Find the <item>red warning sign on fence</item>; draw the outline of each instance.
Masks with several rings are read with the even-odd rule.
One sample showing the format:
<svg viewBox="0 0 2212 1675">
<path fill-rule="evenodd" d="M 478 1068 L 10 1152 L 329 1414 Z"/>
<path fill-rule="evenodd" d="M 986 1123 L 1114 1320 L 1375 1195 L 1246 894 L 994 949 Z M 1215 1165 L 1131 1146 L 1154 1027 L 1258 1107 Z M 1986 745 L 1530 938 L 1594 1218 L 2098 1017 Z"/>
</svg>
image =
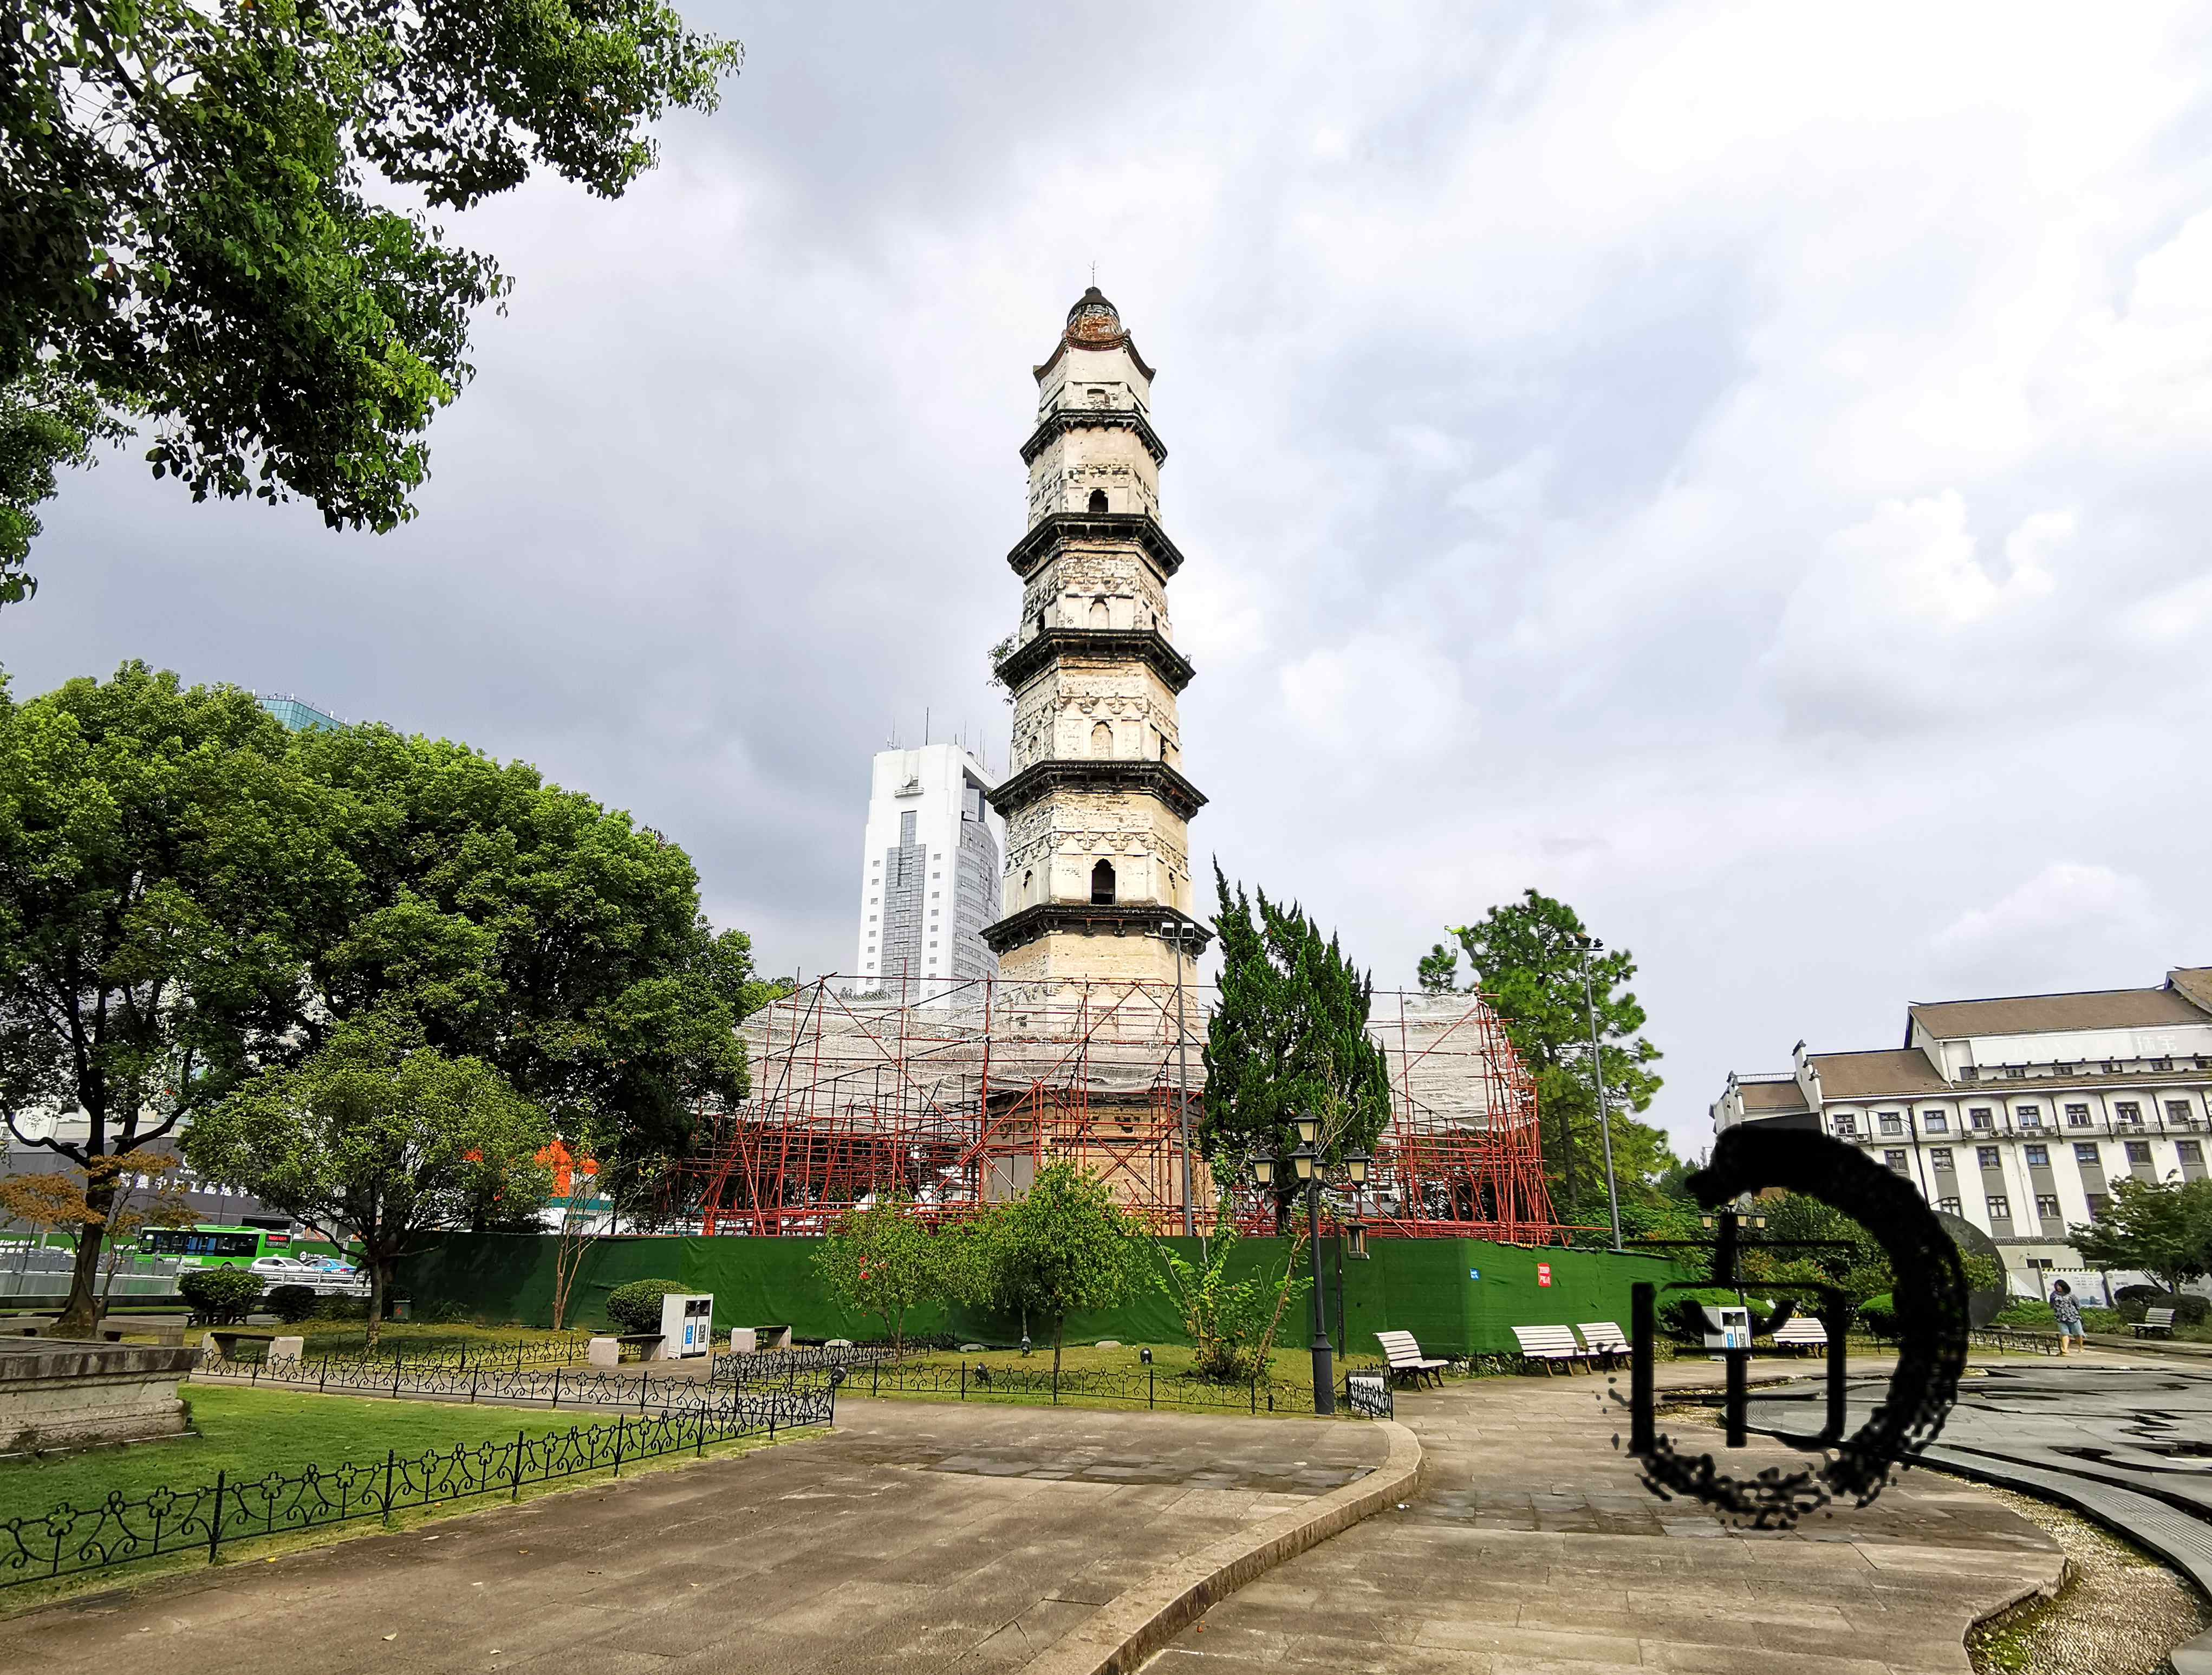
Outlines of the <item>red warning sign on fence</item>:
<svg viewBox="0 0 2212 1675">
<path fill-rule="evenodd" d="M 1549 1287 L 1552 1283 L 1552 1270 L 1548 1264 L 1540 1263 L 1537 1264 L 1537 1280 L 1540 1287 Z"/>
</svg>

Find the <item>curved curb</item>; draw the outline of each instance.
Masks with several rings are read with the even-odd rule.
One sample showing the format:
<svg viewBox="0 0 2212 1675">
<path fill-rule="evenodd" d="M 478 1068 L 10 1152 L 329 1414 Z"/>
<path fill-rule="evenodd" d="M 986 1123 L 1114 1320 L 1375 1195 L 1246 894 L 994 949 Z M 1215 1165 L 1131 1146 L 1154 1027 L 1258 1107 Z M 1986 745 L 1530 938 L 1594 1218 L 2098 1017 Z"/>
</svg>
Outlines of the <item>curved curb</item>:
<svg viewBox="0 0 2212 1675">
<path fill-rule="evenodd" d="M 1020 1668 L 1019 1675 L 1126 1675 L 1212 1605 L 1263 1574 L 1413 1492 L 1425 1463 L 1419 1441 L 1407 1427 L 1393 1420 L 1373 1421 L 1389 1440 L 1385 1461 L 1364 1477 L 1174 1562 L 1103 1605 L 1091 1617 Z"/>
</svg>

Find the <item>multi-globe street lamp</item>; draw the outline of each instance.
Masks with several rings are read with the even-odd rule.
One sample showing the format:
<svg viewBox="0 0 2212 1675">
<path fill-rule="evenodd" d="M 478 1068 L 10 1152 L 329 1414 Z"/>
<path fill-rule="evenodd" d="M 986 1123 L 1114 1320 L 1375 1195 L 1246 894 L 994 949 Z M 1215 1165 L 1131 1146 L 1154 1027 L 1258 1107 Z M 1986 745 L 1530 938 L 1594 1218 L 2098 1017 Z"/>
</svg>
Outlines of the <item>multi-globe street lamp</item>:
<svg viewBox="0 0 2212 1675">
<path fill-rule="evenodd" d="M 1260 1156 L 1252 1160 L 1253 1179 L 1262 1189 L 1273 1186 L 1278 1167 L 1286 1170 L 1305 1191 L 1309 1223 L 1309 1241 L 1312 1269 L 1313 1332 L 1311 1345 L 1314 1412 L 1323 1416 L 1334 1413 L 1333 1345 L 1326 1326 L 1318 1235 L 1319 1196 L 1323 1185 L 1362 1187 L 1367 1183 L 1370 1157 L 1357 1149 L 1343 1155 L 1340 1172 L 1332 1172 L 1326 1165 L 1319 1142 L 1320 1121 L 1313 1117 L 1299 1116 L 1293 1119 L 1300 1143 L 1279 1157 Z"/>
</svg>

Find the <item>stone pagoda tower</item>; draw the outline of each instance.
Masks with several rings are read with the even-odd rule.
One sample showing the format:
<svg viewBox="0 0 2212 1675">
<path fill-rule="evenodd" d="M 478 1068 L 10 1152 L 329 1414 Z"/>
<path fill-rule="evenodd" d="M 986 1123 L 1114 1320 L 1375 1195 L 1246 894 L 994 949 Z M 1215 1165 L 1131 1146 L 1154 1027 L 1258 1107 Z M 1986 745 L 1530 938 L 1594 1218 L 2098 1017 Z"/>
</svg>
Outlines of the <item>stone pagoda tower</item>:
<svg viewBox="0 0 2212 1675">
<path fill-rule="evenodd" d="M 1072 308 L 1058 344 L 1035 373 L 1040 393 L 1039 423 L 1020 452 L 1030 470 L 1027 531 L 1008 556 L 1024 586 L 1020 625 L 995 666 L 1015 702 L 1010 776 L 988 795 L 1008 824 L 1004 917 L 983 932 L 1006 981 L 1190 981 L 1209 933 L 1194 919 L 1187 825 L 1206 800 L 1182 773 L 1176 698 L 1194 672 L 1173 645 L 1165 588 L 1184 561 L 1158 521 L 1158 472 L 1166 454 L 1148 418 L 1152 376 L 1112 305 L 1093 285 Z"/>
</svg>

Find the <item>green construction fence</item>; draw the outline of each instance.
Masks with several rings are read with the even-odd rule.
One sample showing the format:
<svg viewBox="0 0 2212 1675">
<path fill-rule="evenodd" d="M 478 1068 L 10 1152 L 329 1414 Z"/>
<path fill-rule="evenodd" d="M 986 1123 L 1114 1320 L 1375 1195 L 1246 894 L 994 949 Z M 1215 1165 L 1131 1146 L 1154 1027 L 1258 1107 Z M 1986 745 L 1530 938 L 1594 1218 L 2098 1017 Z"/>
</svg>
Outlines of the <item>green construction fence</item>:
<svg viewBox="0 0 2212 1675">
<path fill-rule="evenodd" d="M 1377 1330 L 1409 1330 L 1429 1353 L 1458 1355 L 1511 1351 L 1513 1325 L 1630 1320 L 1630 1285 L 1638 1278 L 1664 1282 L 1678 1276 L 1672 1262 L 1643 1254 L 1503 1245 L 1470 1239 L 1369 1239 L 1364 1258 L 1349 1255 L 1341 1240 L 1324 1237 L 1321 1246 L 1325 1319 L 1340 1353 L 1375 1353 Z M 830 1291 L 813 1264 L 819 1239 L 672 1236 L 604 1239 L 585 1251 L 566 1324 L 604 1329 L 608 1292 L 635 1279 L 663 1278 L 714 1296 L 716 1325 L 787 1325 L 802 1340 L 878 1338 L 881 1323 L 848 1306 Z M 401 1263 L 396 1288 L 416 1319 L 452 1313 L 486 1322 L 550 1326 L 556 1240 L 551 1235 L 449 1233 Z M 1145 1278 L 1121 1307 L 1070 1318 L 1066 1342 L 1182 1343 L 1187 1337 L 1170 1295 Z M 1022 1333 L 1019 1320 L 963 1306 L 915 1308 L 905 1321 L 909 1337 L 949 1334 L 963 1340 L 1011 1346 Z M 1288 1240 L 1255 1238 L 1241 1240 L 1233 1267 L 1240 1273 L 1279 1274 L 1291 1251 Z M 1295 1345 L 1310 1341 L 1310 1303 L 1279 1331 L 1279 1341 Z M 1173 1238 L 1156 1241 L 1198 1258 L 1198 1240 Z M 1146 1269 L 1164 1270 L 1156 1256 Z"/>
</svg>

